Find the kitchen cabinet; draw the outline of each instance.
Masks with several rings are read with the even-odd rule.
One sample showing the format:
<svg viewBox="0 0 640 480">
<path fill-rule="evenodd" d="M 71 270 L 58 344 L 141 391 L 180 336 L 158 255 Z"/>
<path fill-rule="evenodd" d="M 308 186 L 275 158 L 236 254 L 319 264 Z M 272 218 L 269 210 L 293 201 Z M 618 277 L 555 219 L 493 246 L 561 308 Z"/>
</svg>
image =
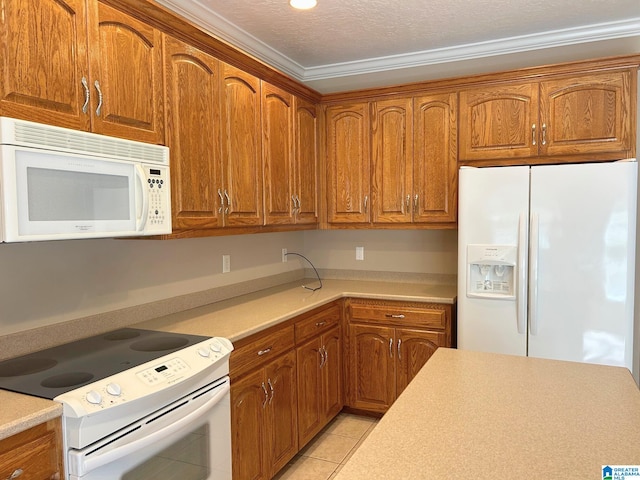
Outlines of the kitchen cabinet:
<svg viewBox="0 0 640 480">
<path fill-rule="evenodd" d="M 318 221 L 318 188 L 317 133 L 318 125 L 316 105 L 298 97 L 294 97 L 295 113 L 294 125 L 295 129 L 294 170 L 294 190 L 295 200 L 294 213 L 295 223 L 299 225 L 315 225 Z"/>
<path fill-rule="evenodd" d="M 268 334 L 259 334 L 247 343 L 241 343 L 232 355 L 230 363 L 231 385 L 232 460 L 233 479 L 247 479 L 269 479 L 278 471 L 298 452 L 296 352 L 293 348 L 293 326 L 278 328 Z"/>
<path fill-rule="evenodd" d="M 220 139 L 220 63 L 214 58 L 177 39 L 165 35 L 164 42 L 166 87 L 167 143 L 171 153 L 172 225 L 174 230 L 214 229 L 223 226 L 224 208 Z"/>
<path fill-rule="evenodd" d="M 590 161 L 600 159 L 625 158 L 633 153 L 635 104 L 632 86 L 636 84 L 637 71 L 628 69 L 620 71 L 609 71 L 547 78 L 534 82 L 515 81 L 495 86 L 480 86 L 460 91 L 460 141 L 459 160 L 463 162 L 483 161 L 498 164 L 504 159 L 512 163 L 525 163 L 532 159 L 537 163 L 556 162 L 560 159 L 568 161 Z"/>
<path fill-rule="evenodd" d="M 297 204 L 293 190 L 294 170 L 293 160 L 294 156 L 294 99 L 293 95 L 263 81 L 262 86 L 262 149 L 264 176 L 265 225 L 294 223 L 293 211 Z"/>
<path fill-rule="evenodd" d="M 264 220 L 263 199 L 263 178 L 261 144 L 261 92 L 259 79 L 228 64 L 223 64 L 222 85 L 222 155 L 223 187 L 221 191 L 224 201 L 224 223 L 228 226 L 261 226 Z"/>
<path fill-rule="evenodd" d="M 441 304 L 424 304 L 357 299 L 349 299 L 347 303 L 348 325 L 347 349 L 348 353 L 346 404 L 353 409 L 378 413 L 384 413 L 435 351 L 439 346 L 451 347 L 452 306 Z"/>
<path fill-rule="evenodd" d="M 9 437 L 0 441 L 0 479 L 26 478 L 32 480 L 59 480 L 64 478 L 62 446 L 61 419 L 56 418 Z"/>
<path fill-rule="evenodd" d="M 0 114 L 28 120 L 152 143 L 164 143 L 162 76 L 162 49 L 160 32 L 138 20 L 97 1 L 73 0 L 62 1 L 46 0 L 1 0 L 4 49 L 0 53 L 0 63 L 4 73 L 0 88 Z M 135 76 L 130 70 L 135 65 Z"/>
<path fill-rule="evenodd" d="M 327 200 L 327 220 L 329 224 L 336 224 L 369 223 L 371 218 L 369 209 L 371 184 L 370 149 L 370 119 L 368 102 L 345 105 L 335 105 L 327 107 L 325 115 L 326 123 L 327 186 L 326 190 Z"/>
<path fill-rule="evenodd" d="M 298 376 L 297 380 L 298 396 L 298 422 L 299 448 L 303 447 L 334 417 L 340 412 L 343 406 L 342 381 L 342 344 L 340 331 L 341 307 L 339 303 L 334 303 L 311 314 L 296 322 L 296 344 Z"/>
</svg>

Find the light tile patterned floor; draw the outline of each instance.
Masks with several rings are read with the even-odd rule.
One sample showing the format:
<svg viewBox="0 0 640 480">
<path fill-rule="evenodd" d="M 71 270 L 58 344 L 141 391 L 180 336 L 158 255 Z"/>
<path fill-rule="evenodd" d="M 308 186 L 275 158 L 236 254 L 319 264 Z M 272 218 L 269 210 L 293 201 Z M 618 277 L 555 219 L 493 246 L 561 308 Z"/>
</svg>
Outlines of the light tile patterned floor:
<svg viewBox="0 0 640 480">
<path fill-rule="evenodd" d="M 366 437 L 377 422 L 378 419 L 341 413 L 286 466 L 281 471 L 273 480 L 328 480 L 333 478 Z"/>
</svg>

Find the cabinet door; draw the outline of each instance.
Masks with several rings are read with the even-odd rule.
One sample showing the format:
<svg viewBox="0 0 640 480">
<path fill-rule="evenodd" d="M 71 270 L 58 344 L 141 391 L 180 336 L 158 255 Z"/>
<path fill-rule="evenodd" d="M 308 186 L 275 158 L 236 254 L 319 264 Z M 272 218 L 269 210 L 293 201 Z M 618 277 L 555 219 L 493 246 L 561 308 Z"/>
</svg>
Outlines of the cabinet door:
<svg viewBox="0 0 640 480">
<path fill-rule="evenodd" d="M 397 381 L 396 394 L 398 397 L 439 346 L 445 346 L 446 341 L 444 332 L 436 332 L 398 328 L 396 331 L 397 355 Z"/>
<path fill-rule="evenodd" d="M 159 31 L 144 23 L 97 1 L 89 1 L 88 6 L 89 52 L 91 75 L 91 84 L 92 128 L 93 132 L 152 143 L 164 144 L 162 35 Z"/>
<path fill-rule="evenodd" d="M 457 218 L 457 99 L 455 92 L 417 97 L 414 102 L 413 199 L 413 221 L 417 223 L 455 223 Z"/>
<path fill-rule="evenodd" d="M 294 206 L 293 193 L 293 130 L 294 114 L 293 96 L 286 92 L 263 81 L 262 86 L 262 151 L 264 174 L 264 190 L 265 224 L 288 224 L 294 222 L 293 211 Z"/>
<path fill-rule="evenodd" d="M 323 395 L 323 410 L 325 419 L 324 424 L 325 424 L 340 412 L 344 404 L 343 400 L 342 377 L 343 379 L 342 360 L 342 344 L 339 328 L 336 328 L 323 335 L 322 340 L 325 353 L 325 359 L 322 367 Z"/>
<path fill-rule="evenodd" d="M 351 105 L 327 107 L 326 113 L 327 145 L 327 219 L 329 223 L 368 223 L 370 219 L 370 194 L 369 115 L 367 102 Z"/>
<path fill-rule="evenodd" d="M 317 201 L 317 117 L 316 106 L 297 97 L 294 101 L 295 109 L 295 125 L 294 174 L 295 178 L 294 189 L 298 205 L 295 217 L 297 224 L 314 224 L 318 222 Z"/>
<path fill-rule="evenodd" d="M 263 216 L 261 143 L 260 82 L 257 78 L 225 63 L 223 81 L 222 120 L 223 130 L 222 139 L 223 149 L 222 158 L 228 213 L 225 221 L 228 226 L 248 226 L 263 225 Z"/>
<path fill-rule="evenodd" d="M 538 120 L 538 99 L 539 91 L 537 83 L 527 83 L 491 87 L 487 86 L 460 92 L 460 135 L 459 160 L 463 161 L 517 158 L 536 156 L 538 152 L 537 140 Z"/>
<path fill-rule="evenodd" d="M 412 161 L 413 133 L 412 100 L 408 98 L 374 102 L 371 109 L 371 137 L 373 180 L 371 187 L 373 223 L 396 223 L 411 222 L 411 208 L 413 204 L 412 193 Z"/>
<path fill-rule="evenodd" d="M 221 200 L 217 190 L 222 188 L 220 170 L 219 64 L 216 59 L 178 40 L 165 36 L 165 59 L 167 126 L 167 144 L 171 151 L 172 221 L 173 229 L 201 229 L 221 226 L 222 212 Z"/>
<path fill-rule="evenodd" d="M 0 82 L 0 115 L 51 124 L 74 129 L 90 130 L 90 114 L 83 112 L 85 93 L 82 83 L 82 78 L 88 79 L 89 73 L 87 53 L 86 0 L 0 0 L 0 28 L 2 40 L 0 51 L 0 67 L 3 73 Z"/>
<path fill-rule="evenodd" d="M 298 451 L 297 397 L 296 368 L 296 352 L 293 350 L 276 360 L 265 367 L 267 382 L 270 394 L 267 411 L 268 417 L 267 441 L 266 446 L 269 455 L 272 475 L 281 469 Z"/>
<path fill-rule="evenodd" d="M 267 437 L 267 426 L 265 422 L 265 411 L 268 401 L 268 397 L 262 387 L 266 384 L 264 377 L 264 370 L 261 369 L 237 381 L 232 382 L 231 389 L 232 455 L 232 475 L 235 480 L 260 480 L 270 478 L 266 458 L 267 452 L 264 441 Z"/>
<path fill-rule="evenodd" d="M 299 446 L 302 447 L 309 442 L 323 426 L 323 396 L 322 392 L 323 384 L 320 366 L 323 361 L 321 337 L 318 337 L 297 348 L 297 361 L 298 415 Z"/>
<path fill-rule="evenodd" d="M 552 155 L 563 155 L 611 152 L 620 152 L 620 158 L 630 155 L 634 136 L 632 132 L 634 107 L 631 103 L 632 72 L 624 71 L 575 77 L 542 82 L 540 86 L 541 115 L 540 122 L 542 129 L 539 138 L 539 142 L 541 154 Z"/>
<path fill-rule="evenodd" d="M 385 412 L 395 400 L 395 385 L 393 328 L 362 325 L 349 325 L 349 407 L 377 412 Z"/>
</svg>

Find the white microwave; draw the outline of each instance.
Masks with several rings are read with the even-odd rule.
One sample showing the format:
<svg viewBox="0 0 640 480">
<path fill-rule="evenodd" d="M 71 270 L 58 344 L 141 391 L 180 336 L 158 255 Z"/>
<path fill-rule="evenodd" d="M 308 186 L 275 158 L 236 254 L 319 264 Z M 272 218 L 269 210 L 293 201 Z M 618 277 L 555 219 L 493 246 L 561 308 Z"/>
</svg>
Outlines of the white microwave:
<svg viewBox="0 0 640 480">
<path fill-rule="evenodd" d="M 126 140 L 0 116 L 0 242 L 14 242 L 111 237 L 158 235 L 171 233 L 171 206 L 168 147 Z"/>
</svg>

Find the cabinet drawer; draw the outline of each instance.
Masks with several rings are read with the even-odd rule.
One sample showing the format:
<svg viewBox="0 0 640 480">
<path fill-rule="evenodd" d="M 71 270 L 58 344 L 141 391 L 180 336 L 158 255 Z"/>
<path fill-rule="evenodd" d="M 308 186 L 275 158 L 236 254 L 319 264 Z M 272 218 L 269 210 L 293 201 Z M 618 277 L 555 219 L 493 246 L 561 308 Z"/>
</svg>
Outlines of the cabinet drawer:
<svg viewBox="0 0 640 480">
<path fill-rule="evenodd" d="M 297 344 L 301 343 L 315 335 L 328 329 L 338 325 L 341 317 L 340 308 L 339 304 L 333 304 L 330 306 L 320 311 L 311 314 L 306 318 L 300 320 L 295 323 L 295 340 Z"/>
<path fill-rule="evenodd" d="M 60 479 L 62 474 L 62 455 L 60 450 L 61 434 L 59 430 L 60 419 L 56 419 L 37 426 L 8 438 L 0 443 L 0 479 L 11 478 L 15 471 L 23 470 L 21 477 L 35 479 Z"/>
<path fill-rule="evenodd" d="M 294 347 L 294 328 L 292 324 L 288 326 L 272 331 L 265 334 L 259 333 L 253 336 L 249 337 L 249 343 L 240 346 L 233 351 L 230 358 L 230 376 L 236 377 L 272 359 Z"/>
<path fill-rule="evenodd" d="M 380 323 L 386 325 L 414 326 L 433 329 L 446 329 L 448 325 L 448 307 L 444 305 L 434 304 L 426 304 L 422 305 L 414 304 L 396 304 L 392 302 L 364 302 L 352 301 L 350 305 L 350 321 L 373 323 Z"/>
</svg>

